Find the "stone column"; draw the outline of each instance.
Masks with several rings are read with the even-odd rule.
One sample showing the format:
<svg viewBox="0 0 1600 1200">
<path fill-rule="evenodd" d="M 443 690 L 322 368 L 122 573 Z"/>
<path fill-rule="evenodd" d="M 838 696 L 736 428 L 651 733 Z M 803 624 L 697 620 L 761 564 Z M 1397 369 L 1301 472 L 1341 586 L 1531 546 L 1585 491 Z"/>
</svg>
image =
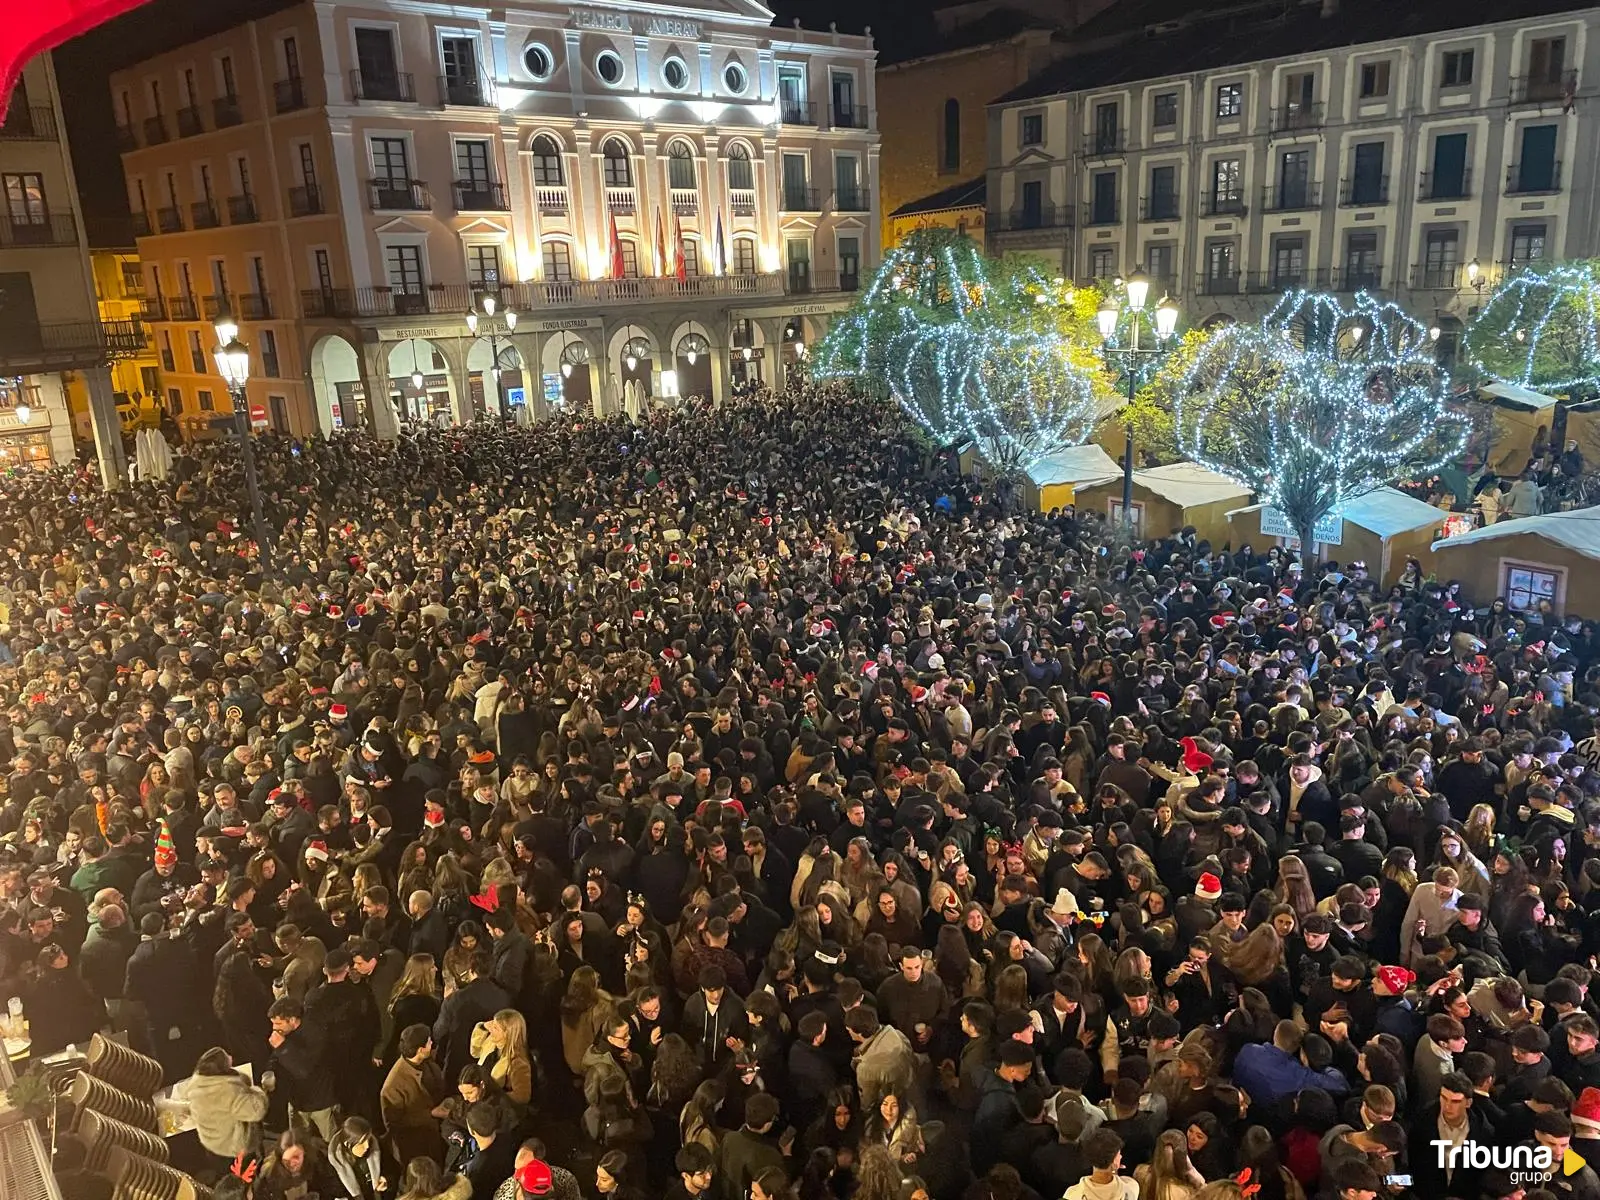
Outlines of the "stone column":
<svg viewBox="0 0 1600 1200">
<path fill-rule="evenodd" d="M 83 371 L 88 393 L 88 410 L 103 486 L 108 490 L 115 490 L 127 481 L 128 466 L 122 443 L 120 420 L 117 414 L 110 371 L 105 365 Z M 70 428 L 70 418 L 64 392 L 59 398 L 59 404 L 51 414 L 52 423 L 59 418 L 63 429 Z M 70 456 L 70 435 L 67 440 Z"/>
</svg>

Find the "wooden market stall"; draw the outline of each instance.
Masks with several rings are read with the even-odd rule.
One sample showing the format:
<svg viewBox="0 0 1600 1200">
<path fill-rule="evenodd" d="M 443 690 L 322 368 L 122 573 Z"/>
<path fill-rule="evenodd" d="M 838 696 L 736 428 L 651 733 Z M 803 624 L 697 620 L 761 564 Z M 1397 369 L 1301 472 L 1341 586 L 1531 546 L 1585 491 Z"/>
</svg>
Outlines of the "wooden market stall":
<svg viewBox="0 0 1600 1200">
<path fill-rule="evenodd" d="M 1416 557 L 1426 572 L 1433 562 L 1432 543 L 1449 513 L 1388 486 L 1347 502 L 1337 516 L 1324 522 L 1324 531 L 1337 540 L 1316 543 L 1318 561 L 1364 562 L 1371 577 L 1386 587 L 1400 576 L 1408 557 Z M 1277 511 L 1259 503 L 1228 512 L 1231 542 L 1236 547 L 1247 543 L 1258 549 L 1267 543 L 1286 544 L 1292 540 L 1286 520 Z"/>
<path fill-rule="evenodd" d="M 1600 569 L 1600 506 L 1504 521 L 1433 543 L 1437 578 L 1460 580 L 1471 603 L 1482 607 L 1503 596 L 1514 610 L 1533 610 L 1541 599 L 1549 599 L 1558 613 L 1588 619 L 1600 618 L 1600 587 L 1595 586 Z"/>
<path fill-rule="evenodd" d="M 1197 537 L 1220 546 L 1229 536 L 1227 512 L 1251 501 L 1251 490 L 1228 478 L 1191 461 L 1134 471 L 1133 502 L 1135 523 L 1143 537 L 1163 537 L 1186 526 L 1193 526 Z M 1114 520 L 1121 520 L 1122 482 L 1120 471 L 1114 479 L 1080 486 L 1076 489 L 1079 511 L 1101 511 Z"/>
<path fill-rule="evenodd" d="M 1074 504 L 1077 488 L 1121 477 L 1121 466 L 1098 443 L 1060 448 L 1029 466 L 1023 490 L 1025 502 L 1034 510 L 1044 512 Z"/>
<path fill-rule="evenodd" d="M 1541 427 L 1548 436 L 1554 422 L 1557 399 L 1533 390 L 1506 383 L 1493 382 L 1478 387 L 1479 397 L 1491 410 L 1490 428 L 1486 431 L 1485 467 L 1495 474 L 1514 477 L 1525 469 L 1532 455 L 1532 448 Z"/>
</svg>

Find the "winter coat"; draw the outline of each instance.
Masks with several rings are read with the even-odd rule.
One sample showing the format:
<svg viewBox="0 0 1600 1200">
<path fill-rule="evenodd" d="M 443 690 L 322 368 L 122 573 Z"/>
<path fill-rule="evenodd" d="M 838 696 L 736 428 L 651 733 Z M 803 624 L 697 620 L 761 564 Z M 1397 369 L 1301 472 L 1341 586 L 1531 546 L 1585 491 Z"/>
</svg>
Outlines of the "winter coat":
<svg viewBox="0 0 1600 1200">
<path fill-rule="evenodd" d="M 1270 1043 L 1255 1043 L 1244 1046 L 1235 1059 L 1232 1077 L 1237 1086 L 1251 1097 L 1252 1105 L 1260 1104 L 1264 1108 L 1278 1098 L 1309 1087 L 1318 1087 L 1334 1095 L 1341 1095 L 1351 1090 L 1343 1075 L 1332 1067 L 1318 1073 Z"/>
<path fill-rule="evenodd" d="M 223 1075 L 192 1075 L 184 1088 L 198 1139 L 206 1151 L 229 1158 L 257 1149 L 260 1139 L 260 1123 L 266 1115 L 270 1099 L 268 1093 L 238 1073 L 230 1072 Z"/>
<path fill-rule="evenodd" d="M 873 1037 L 859 1047 L 854 1059 L 858 1086 L 861 1096 L 875 1104 L 886 1092 L 893 1091 L 903 1096 L 913 1082 L 916 1071 L 916 1059 L 906 1035 L 893 1026 L 883 1025 Z"/>
</svg>

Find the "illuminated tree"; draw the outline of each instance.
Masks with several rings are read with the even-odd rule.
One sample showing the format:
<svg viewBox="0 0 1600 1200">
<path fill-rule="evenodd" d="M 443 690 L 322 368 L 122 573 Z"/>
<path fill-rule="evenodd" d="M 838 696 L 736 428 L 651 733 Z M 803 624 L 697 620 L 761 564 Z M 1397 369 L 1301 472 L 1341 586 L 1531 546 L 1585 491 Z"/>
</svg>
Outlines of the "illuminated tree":
<svg viewBox="0 0 1600 1200">
<path fill-rule="evenodd" d="M 1465 342 L 1470 363 L 1498 381 L 1550 393 L 1593 393 L 1600 378 L 1600 263 L 1590 260 L 1569 263 L 1545 270 L 1527 268 L 1506 279 L 1487 300 L 1466 335 Z"/>
<path fill-rule="evenodd" d="M 1093 429 L 1104 388 L 1089 338 L 1098 297 L 1095 292 L 1066 288 L 1027 263 L 986 258 L 969 238 L 946 229 L 918 230 L 890 252 L 854 306 L 836 322 L 811 356 L 810 369 L 815 378 L 850 378 L 894 397 L 935 442 L 946 445 L 975 440 L 993 467 L 1005 474 L 1020 471 L 1055 448 L 1082 443 Z"/>
<path fill-rule="evenodd" d="M 1427 329 L 1396 307 L 1361 293 L 1349 309 L 1330 296 L 1299 292 L 1286 295 L 1259 324 L 1235 324 L 1188 337 L 1152 381 L 1138 407 L 1153 426 L 1152 408 L 1170 416 L 1170 444 L 1177 452 L 1254 490 L 1259 500 L 1282 511 L 1308 549 L 1317 523 L 1352 499 L 1393 482 L 1436 470 L 1462 453 L 1470 431 L 1468 422 L 1447 408 Z"/>
</svg>

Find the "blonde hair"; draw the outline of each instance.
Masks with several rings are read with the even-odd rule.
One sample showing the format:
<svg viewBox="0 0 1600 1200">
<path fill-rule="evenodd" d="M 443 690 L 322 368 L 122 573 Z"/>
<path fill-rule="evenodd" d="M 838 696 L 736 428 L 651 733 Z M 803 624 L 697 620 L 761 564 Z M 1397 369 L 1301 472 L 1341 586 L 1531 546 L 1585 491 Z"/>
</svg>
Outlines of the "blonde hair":
<svg viewBox="0 0 1600 1200">
<path fill-rule="evenodd" d="M 427 996 L 437 998 L 438 994 L 437 967 L 433 955 L 426 953 L 418 953 L 410 956 L 407 960 L 401 977 L 396 983 L 388 1006 L 391 1014 L 400 999 L 407 996 Z"/>
<path fill-rule="evenodd" d="M 515 1009 L 508 1008 L 497 1011 L 492 1018 L 502 1031 L 502 1036 L 498 1043 L 501 1059 L 506 1060 L 515 1058 L 526 1059 L 530 1058 L 525 1017 Z"/>
</svg>

